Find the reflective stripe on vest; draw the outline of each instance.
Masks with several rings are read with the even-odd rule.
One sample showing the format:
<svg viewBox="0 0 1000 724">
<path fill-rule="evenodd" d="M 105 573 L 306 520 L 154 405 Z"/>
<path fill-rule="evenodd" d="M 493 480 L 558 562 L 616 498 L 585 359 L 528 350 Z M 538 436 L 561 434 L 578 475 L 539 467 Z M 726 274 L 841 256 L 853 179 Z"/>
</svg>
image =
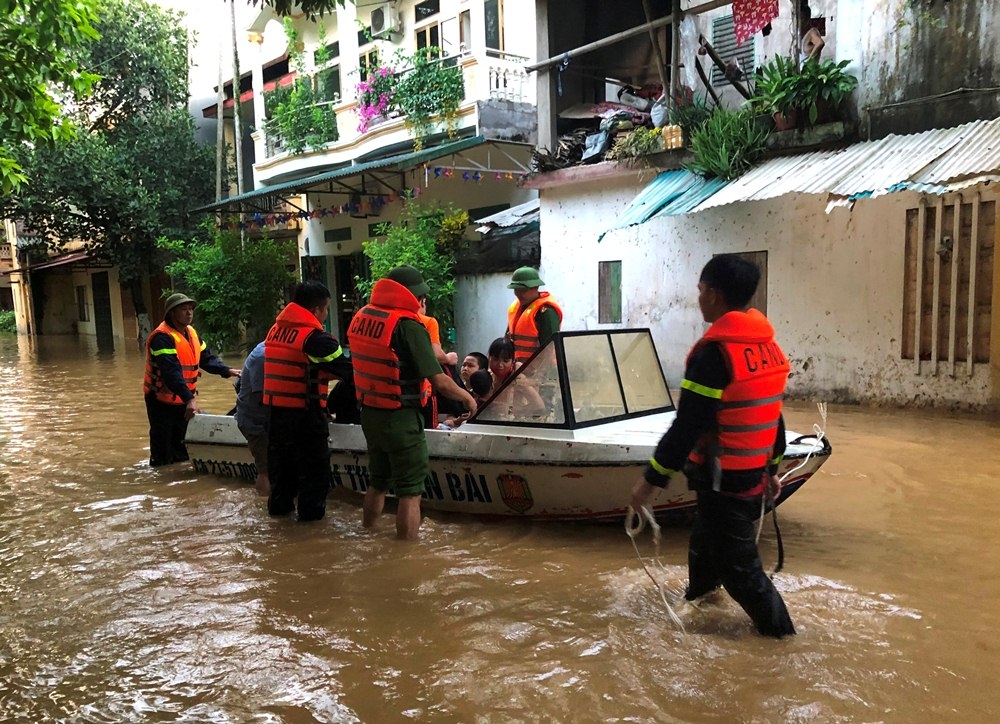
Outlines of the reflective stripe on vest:
<svg viewBox="0 0 1000 724">
<path fill-rule="evenodd" d="M 752 310 L 746 313 L 730 312 L 717 321 L 693 349 L 692 354 L 707 343 L 718 342 L 733 378 L 719 396 L 707 394 L 721 400 L 718 421 L 717 439 L 701 439 L 688 460 L 698 465 L 704 465 L 710 455 L 717 458 L 722 471 L 752 470 L 766 467 L 772 455 L 786 381 L 790 368 L 787 358 L 774 340 L 772 327 L 759 312 Z M 691 390 L 702 394 L 703 390 Z"/>
<path fill-rule="evenodd" d="M 201 351 L 205 350 L 206 344 L 200 340 L 195 329 L 189 325 L 186 329 L 187 335 L 170 326 L 164 321 L 147 337 L 146 348 L 146 359 L 143 386 L 144 395 L 154 393 L 157 400 L 166 404 L 183 405 L 184 401 L 166 386 L 160 368 L 155 362 L 156 358 L 171 355 L 176 356 L 179 363 L 184 381 L 193 394 L 197 394 L 196 385 L 200 372 L 199 366 Z M 155 350 L 150 349 L 152 340 L 157 333 L 167 334 L 174 341 L 174 347 Z"/>
<path fill-rule="evenodd" d="M 322 327 L 312 314 L 298 305 L 289 304 L 281 313 L 265 339 L 263 404 L 276 407 L 295 409 L 304 409 L 315 403 L 325 409 L 329 379 L 322 375 L 317 363 L 324 361 L 308 356 L 303 349 L 310 335 Z M 339 348 L 330 359 L 335 359 L 343 353 Z"/>
<path fill-rule="evenodd" d="M 517 299 L 511 304 L 508 310 L 508 335 L 514 346 L 514 362 L 525 362 L 540 347 L 539 334 L 536 322 L 536 315 L 545 307 L 550 307 L 555 310 L 561 322 L 563 315 L 562 310 L 554 298 L 547 292 L 541 292 L 539 298 L 522 308 L 520 303 Z"/>
<path fill-rule="evenodd" d="M 412 319 L 420 323 L 415 312 L 369 304 L 356 313 L 348 329 L 348 337 L 353 367 L 357 399 L 364 406 L 380 409 L 399 409 L 407 402 L 416 402 L 411 407 L 423 406 L 429 398 L 430 384 L 424 379 L 400 379 L 400 360 L 391 346 L 391 338 L 401 319 Z M 420 388 L 418 393 L 403 394 L 403 386 Z"/>
</svg>

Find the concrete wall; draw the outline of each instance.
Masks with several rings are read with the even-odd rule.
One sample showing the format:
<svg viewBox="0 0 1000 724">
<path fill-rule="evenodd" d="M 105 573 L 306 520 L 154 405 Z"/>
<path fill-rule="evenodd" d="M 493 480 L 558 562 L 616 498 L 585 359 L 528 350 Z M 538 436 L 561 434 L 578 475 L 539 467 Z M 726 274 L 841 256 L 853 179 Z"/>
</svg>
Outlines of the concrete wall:
<svg viewBox="0 0 1000 724">
<path fill-rule="evenodd" d="M 912 360 L 901 360 L 906 209 L 918 206 L 919 194 L 903 193 L 858 202 L 852 211 L 840 208 L 825 214 L 825 199 L 815 196 L 792 196 L 769 201 L 737 204 L 690 215 L 650 220 L 645 224 L 611 232 L 599 243 L 597 237 L 643 187 L 634 176 L 542 190 L 542 265 L 549 290 L 557 296 L 565 311 L 564 329 L 600 329 L 597 319 L 598 261 L 622 260 L 623 326 L 651 327 L 670 385 L 679 384 L 687 351 L 705 329 L 696 301 L 696 283 L 702 266 L 716 252 L 768 251 L 767 311 L 795 371 L 789 382 L 789 395 L 819 401 L 927 405 L 969 409 L 995 405 L 1000 395 L 991 378 L 990 365 L 976 364 L 973 376 L 949 376 L 943 363 L 935 376 L 926 361 L 919 376 Z M 993 340 L 993 367 L 1000 366 L 997 340 Z M 982 187 L 983 199 L 997 199 L 996 191 Z M 1000 313 L 994 300 L 994 331 Z"/>
</svg>

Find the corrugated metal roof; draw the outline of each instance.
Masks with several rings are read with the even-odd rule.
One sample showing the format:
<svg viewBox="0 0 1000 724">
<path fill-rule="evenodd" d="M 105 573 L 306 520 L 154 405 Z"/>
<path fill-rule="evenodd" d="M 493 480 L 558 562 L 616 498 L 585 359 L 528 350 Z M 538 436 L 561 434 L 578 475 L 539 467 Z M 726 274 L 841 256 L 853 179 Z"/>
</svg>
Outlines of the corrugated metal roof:
<svg viewBox="0 0 1000 724">
<path fill-rule="evenodd" d="M 618 217 L 617 222 L 598 237 L 599 242 L 610 231 L 624 228 L 645 222 L 676 200 L 687 194 L 695 194 L 697 189 L 701 189 L 709 182 L 702 177 L 685 170 L 670 170 L 659 174 L 641 191 Z"/>
<path fill-rule="evenodd" d="M 968 186 L 1000 175 L 1000 118 L 987 121 L 978 121 L 956 127 L 902 136 L 892 135 L 876 141 L 858 143 L 839 151 L 826 151 L 771 159 L 726 186 L 695 208 L 694 212 L 738 202 L 770 199 L 789 193 L 829 195 L 831 204 L 912 188 L 937 193 L 955 190 L 957 184 Z"/>
<path fill-rule="evenodd" d="M 504 228 L 520 224 L 530 223 L 539 220 L 540 199 L 536 197 L 530 201 L 504 210 L 495 214 L 474 221 L 481 226 L 476 229 L 482 233 L 497 227 Z"/>
<path fill-rule="evenodd" d="M 692 182 L 685 191 L 675 198 L 654 214 L 654 217 L 681 215 L 688 213 L 708 198 L 726 186 L 728 182 L 721 179 L 705 179 L 697 177 L 702 183 Z"/>
</svg>

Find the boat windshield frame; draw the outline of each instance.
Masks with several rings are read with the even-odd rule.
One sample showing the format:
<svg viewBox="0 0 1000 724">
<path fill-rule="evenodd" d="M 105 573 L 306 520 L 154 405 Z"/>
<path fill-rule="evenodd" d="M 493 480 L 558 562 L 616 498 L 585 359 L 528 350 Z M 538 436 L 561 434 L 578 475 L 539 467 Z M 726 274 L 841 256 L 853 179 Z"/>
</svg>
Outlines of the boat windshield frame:
<svg viewBox="0 0 1000 724">
<path fill-rule="evenodd" d="M 575 430 L 674 411 L 675 407 L 650 330 L 646 328 L 558 332 L 511 375 L 467 422 L 472 424 L 549 429 Z M 526 409 L 534 403 L 540 413 L 513 414 L 515 394 Z"/>
</svg>

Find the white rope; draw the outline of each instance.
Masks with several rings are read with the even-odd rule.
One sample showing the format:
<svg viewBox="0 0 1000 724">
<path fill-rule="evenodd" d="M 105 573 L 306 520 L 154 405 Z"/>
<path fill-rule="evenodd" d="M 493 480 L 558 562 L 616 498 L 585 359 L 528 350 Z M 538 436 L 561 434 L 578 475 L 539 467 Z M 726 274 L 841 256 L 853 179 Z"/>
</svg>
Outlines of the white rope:
<svg viewBox="0 0 1000 724">
<path fill-rule="evenodd" d="M 659 564 L 661 529 L 654 516 L 649 506 L 643 505 L 641 509 L 641 516 L 630 504 L 625 521 L 625 531 L 631 541 L 636 554 L 648 577 L 652 580 L 671 619 L 678 627 L 682 633 L 686 633 L 682 622 L 668 602 L 662 585 L 651 573 L 640 553 L 635 539 L 642 531 L 648 521 L 652 530 L 656 559 Z M 661 569 L 665 569 L 660 562 Z"/>
<path fill-rule="evenodd" d="M 779 479 L 779 483 L 783 483 L 788 477 L 802 468 L 806 465 L 817 449 L 822 449 L 822 442 L 825 436 L 825 428 L 827 421 L 827 402 L 821 402 L 817 404 L 823 425 L 813 424 L 813 436 L 817 442 L 809 451 L 804 459 L 797 465 L 793 468 L 785 472 Z M 765 504 L 766 500 L 769 496 L 769 489 L 766 489 L 761 501 L 761 513 L 758 521 L 757 532 L 755 538 L 755 542 L 759 542 L 759 538 L 761 534 L 765 512 Z"/>
</svg>

